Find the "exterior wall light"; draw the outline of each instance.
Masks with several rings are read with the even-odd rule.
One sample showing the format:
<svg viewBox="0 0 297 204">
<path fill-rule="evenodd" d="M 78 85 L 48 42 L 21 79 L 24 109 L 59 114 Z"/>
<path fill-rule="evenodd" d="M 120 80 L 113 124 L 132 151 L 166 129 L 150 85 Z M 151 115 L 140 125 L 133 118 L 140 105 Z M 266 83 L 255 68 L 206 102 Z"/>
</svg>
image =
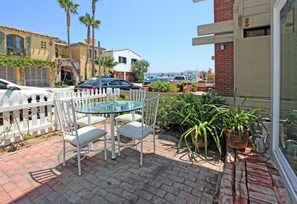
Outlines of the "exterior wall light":
<svg viewBox="0 0 297 204">
<path fill-rule="evenodd" d="M 221 44 L 220 47 L 221 50 L 224 50 L 225 49 L 225 45 L 223 44 Z"/>
</svg>

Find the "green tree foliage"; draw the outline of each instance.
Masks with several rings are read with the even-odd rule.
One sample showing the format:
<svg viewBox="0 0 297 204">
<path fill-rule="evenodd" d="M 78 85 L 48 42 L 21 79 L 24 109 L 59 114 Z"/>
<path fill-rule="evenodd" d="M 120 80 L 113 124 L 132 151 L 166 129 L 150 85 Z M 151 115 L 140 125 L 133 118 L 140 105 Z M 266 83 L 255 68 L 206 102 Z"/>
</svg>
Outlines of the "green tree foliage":
<svg viewBox="0 0 297 204">
<path fill-rule="evenodd" d="M 144 73 L 148 72 L 148 67 L 150 66 L 149 62 L 148 62 L 145 60 L 138 60 L 140 61 L 136 61 L 132 66 L 132 71 L 135 77 L 135 81 L 143 81 L 144 79 Z"/>
<path fill-rule="evenodd" d="M 102 57 L 101 60 L 101 65 L 103 70 L 103 74 L 104 76 L 113 75 L 111 74 L 115 71 L 113 69 L 118 63 L 114 61 L 114 58 L 110 57 Z M 100 62 L 96 61 L 96 65 L 97 64 Z"/>
</svg>

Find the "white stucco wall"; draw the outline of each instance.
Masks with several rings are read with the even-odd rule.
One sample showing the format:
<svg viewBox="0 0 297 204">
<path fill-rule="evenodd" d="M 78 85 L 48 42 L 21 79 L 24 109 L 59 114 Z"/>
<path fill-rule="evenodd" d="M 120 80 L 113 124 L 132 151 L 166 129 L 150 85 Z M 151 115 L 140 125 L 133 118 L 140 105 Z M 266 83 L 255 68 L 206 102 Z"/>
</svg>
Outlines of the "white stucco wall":
<svg viewBox="0 0 297 204">
<path fill-rule="evenodd" d="M 112 51 L 112 55 L 111 54 L 111 52 L 107 52 L 110 57 L 110 55 L 113 57 L 115 62 L 119 62 L 119 57 L 126 57 L 126 64 L 122 63 L 118 63 L 114 68 L 115 71 L 122 72 L 131 72 L 131 61 L 132 59 L 141 60 L 141 57 L 132 51 L 128 49 L 123 49 L 125 50 L 116 50 Z"/>
</svg>

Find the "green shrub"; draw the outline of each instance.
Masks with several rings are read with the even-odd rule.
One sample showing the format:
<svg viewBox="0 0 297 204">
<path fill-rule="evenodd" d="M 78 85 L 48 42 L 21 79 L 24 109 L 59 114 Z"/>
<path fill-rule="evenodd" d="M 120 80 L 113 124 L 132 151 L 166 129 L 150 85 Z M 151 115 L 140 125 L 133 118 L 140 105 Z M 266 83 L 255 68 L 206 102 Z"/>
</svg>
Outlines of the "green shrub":
<svg viewBox="0 0 297 204">
<path fill-rule="evenodd" d="M 170 83 L 171 82 L 165 82 L 158 81 L 154 82 L 150 84 L 149 83 L 149 88 L 154 92 L 163 92 L 165 93 L 169 92 L 173 92 L 171 93 L 177 92 L 178 88 Z"/>
<path fill-rule="evenodd" d="M 69 86 L 62 81 L 56 81 L 55 80 L 54 85 L 56 88 L 62 88 L 67 87 Z"/>
</svg>

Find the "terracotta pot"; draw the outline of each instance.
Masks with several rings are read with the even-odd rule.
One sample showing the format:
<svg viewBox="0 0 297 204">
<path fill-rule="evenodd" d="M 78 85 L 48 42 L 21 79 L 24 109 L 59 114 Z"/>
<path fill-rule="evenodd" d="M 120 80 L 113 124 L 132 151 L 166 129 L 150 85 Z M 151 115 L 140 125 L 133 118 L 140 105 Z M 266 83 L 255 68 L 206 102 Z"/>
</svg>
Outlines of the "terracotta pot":
<svg viewBox="0 0 297 204">
<path fill-rule="evenodd" d="M 198 135 L 198 147 L 201 148 L 205 148 L 205 144 L 204 135 Z M 195 132 L 194 130 L 191 134 L 191 139 L 193 144 L 196 145 L 196 141 L 194 140 Z M 209 144 L 210 135 L 208 132 L 207 135 L 207 147 Z"/>
<path fill-rule="evenodd" d="M 238 132 L 232 132 L 231 134 L 229 130 L 226 130 L 224 133 L 226 140 L 227 145 L 232 148 L 237 149 L 245 149 L 248 145 L 249 138 L 249 134 L 248 131 L 246 132 L 245 133 L 246 136 L 242 138 L 238 135 Z"/>
</svg>

